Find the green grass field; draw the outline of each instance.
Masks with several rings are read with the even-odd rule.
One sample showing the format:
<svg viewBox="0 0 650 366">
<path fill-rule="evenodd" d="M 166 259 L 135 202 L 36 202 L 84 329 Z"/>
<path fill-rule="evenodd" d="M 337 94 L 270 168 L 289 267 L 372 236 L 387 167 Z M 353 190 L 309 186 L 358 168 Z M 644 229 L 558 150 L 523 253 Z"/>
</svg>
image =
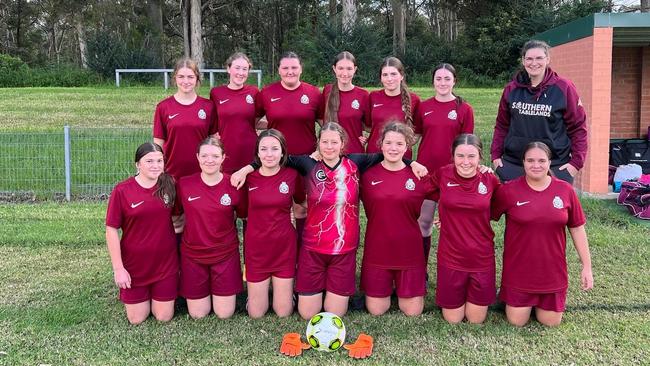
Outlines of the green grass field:
<svg viewBox="0 0 650 366">
<path fill-rule="evenodd" d="M 350 360 L 344 352 L 330 354 L 308 351 L 296 360 L 278 354 L 281 337 L 284 332 L 304 332 L 305 322 L 296 314 L 286 320 L 269 315 L 255 322 L 239 311 L 231 320 L 221 321 L 212 316 L 196 322 L 182 311 L 169 324 L 160 324 L 151 319 L 139 326 L 129 326 L 112 279 L 112 273 L 104 241 L 105 202 L 0 204 L 0 254 L 3 259 L 0 271 L 0 365 L 83 365 L 128 364 L 132 365 L 211 364 L 273 365 L 278 364 L 337 364 L 407 365 L 504 364 L 615 365 L 648 364 L 650 359 L 650 272 L 646 269 L 650 259 L 650 226 L 631 217 L 613 202 L 585 199 L 583 203 L 588 217 L 588 229 L 596 288 L 587 293 L 578 290 L 579 262 L 571 244 L 568 249 L 570 286 L 564 323 L 555 329 L 545 328 L 534 322 L 520 329 L 509 326 L 500 310 L 492 309 L 484 326 L 446 324 L 434 304 L 432 284 L 423 316 L 408 319 L 394 308 L 386 316 L 374 317 L 356 311 L 344 316 L 350 341 L 363 331 L 375 337 L 375 352 L 371 358 L 363 361 Z M 62 89 L 0 89 L 0 109 L 3 114 L 1 130 L 14 132 L 60 130 L 64 124 L 91 127 L 112 126 L 149 127 L 154 104 L 164 96 L 163 88 L 88 88 Z M 475 107 L 477 130 L 488 147 L 500 89 L 465 89 L 458 91 Z M 503 224 L 496 223 L 498 267 L 502 248 Z M 435 256 L 431 256 L 431 284 L 435 283 Z M 430 96 L 431 90 L 417 89 L 422 98 Z M 6 162 L 0 159 L 0 170 L 6 167 Z"/>
</svg>

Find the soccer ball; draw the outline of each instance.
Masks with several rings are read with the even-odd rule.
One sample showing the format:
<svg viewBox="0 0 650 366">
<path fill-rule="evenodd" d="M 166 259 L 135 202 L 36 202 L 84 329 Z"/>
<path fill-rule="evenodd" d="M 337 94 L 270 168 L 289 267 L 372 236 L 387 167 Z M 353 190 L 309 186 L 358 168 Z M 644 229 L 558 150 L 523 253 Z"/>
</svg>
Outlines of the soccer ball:
<svg viewBox="0 0 650 366">
<path fill-rule="evenodd" d="M 328 312 L 322 312 L 313 316 L 308 322 L 306 332 L 307 339 L 311 347 L 316 350 L 330 352 L 338 350 L 344 344 L 346 332 L 344 324 L 342 320 L 338 315 Z"/>
</svg>

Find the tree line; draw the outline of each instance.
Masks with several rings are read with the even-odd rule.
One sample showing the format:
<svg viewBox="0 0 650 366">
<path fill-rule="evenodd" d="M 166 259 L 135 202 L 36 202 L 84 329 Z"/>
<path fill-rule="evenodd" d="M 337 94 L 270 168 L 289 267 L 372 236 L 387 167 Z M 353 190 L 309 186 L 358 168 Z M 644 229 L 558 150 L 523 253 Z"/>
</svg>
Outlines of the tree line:
<svg viewBox="0 0 650 366">
<path fill-rule="evenodd" d="M 431 68 L 441 61 L 457 65 L 462 77 L 471 84 L 488 84 L 507 79 L 517 66 L 519 49 L 523 42 L 538 33 L 592 13 L 618 11 L 613 1 L 595 0 L 308 0 L 54 0 L 11 0 L 0 2 L 0 53 L 19 58 L 32 68 L 56 65 L 74 65 L 111 79 L 115 68 L 154 68 L 171 67 L 176 59 L 184 55 L 191 56 L 207 67 L 221 67 L 225 59 L 235 51 L 244 51 L 266 75 L 274 75 L 281 54 L 290 49 L 303 57 L 305 79 L 317 83 L 330 79 L 331 58 L 343 49 L 357 55 L 359 84 L 374 83 L 378 78 L 377 66 L 386 55 L 394 55 L 404 60 L 410 80 L 426 81 Z M 647 0 L 641 0 L 638 9 L 647 10 Z"/>
</svg>

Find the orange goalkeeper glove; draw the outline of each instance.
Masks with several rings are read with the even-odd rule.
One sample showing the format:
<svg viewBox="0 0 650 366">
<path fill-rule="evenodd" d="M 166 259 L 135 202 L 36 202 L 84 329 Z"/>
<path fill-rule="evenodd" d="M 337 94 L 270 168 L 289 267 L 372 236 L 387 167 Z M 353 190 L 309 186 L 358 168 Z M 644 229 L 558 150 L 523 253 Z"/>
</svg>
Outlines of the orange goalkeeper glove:
<svg viewBox="0 0 650 366">
<path fill-rule="evenodd" d="M 343 347 L 349 351 L 348 355 L 353 358 L 359 359 L 368 357 L 372 355 L 373 346 L 374 342 L 372 337 L 364 333 L 361 333 L 355 342 L 352 344 L 343 345 L 345 346 Z"/>
<path fill-rule="evenodd" d="M 288 356 L 293 357 L 301 355 L 303 350 L 309 349 L 311 347 L 306 343 L 302 342 L 298 333 L 288 333 L 283 336 L 283 338 L 280 350 L 281 353 Z"/>
</svg>

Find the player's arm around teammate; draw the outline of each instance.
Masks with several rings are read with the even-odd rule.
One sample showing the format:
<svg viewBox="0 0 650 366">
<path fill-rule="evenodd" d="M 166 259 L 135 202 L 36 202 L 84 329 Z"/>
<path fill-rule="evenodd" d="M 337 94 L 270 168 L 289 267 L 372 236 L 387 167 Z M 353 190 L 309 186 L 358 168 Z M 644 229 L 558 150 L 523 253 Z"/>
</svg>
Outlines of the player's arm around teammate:
<svg viewBox="0 0 650 366">
<path fill-rule="evenodd" d="M 473 133 L 474 127 L 474 116 L 472 107 L 459 96 L 454 94 L 453 89 L 456 82 L 456 69 L 448 63 L 441 63 L 435 67 L 432 73 L 432 82 L 435 92 L 435 96 L 420 103 L 415 114 L 415 134 L 422 136 L 418 150 L 417 161 L 426 166 L 431 173 L 436 172 L 439 168 L 452 162 L 451 147 L 454 140 L 460 133 Z M 425 253 L 425 260 L 428 261 L 431 244 L 431 237 L 436 207 L 436 202 L 429 200 L 424 200 L 418 220 L 420 227 Z"/>
<path fill-rule="evenodd" d="M 466 319 L 471 323 L 482 323 L 487 315 L 488 307 L 496 298 L 495 275 L 494 234 L 490 225 L 490 213 L 492 198 L 500 184 L 498 179 L 493 173 L 480 173 L 479 165 L 482 154 L 482 145 L 478 137 L 472 134 L 461 134 L 454 139 L 451 149 L 454 163 L 439 168 L 434 175 L 432 180 L 436 198 L 439 204 L 440 224 L 440 231 L 437 256 L 437 271 L 436 304 L 441 307 L 444 319 L 451 323 L 458 323 Z"/>
<path fill-rule="evenodd" d="M 140 324 L 152 313 L 159 321 L 169 321 L 174 313 L 174 302 L 177 296 L 178 274 L 178 260 L 175 236 L 171 216 L 175 193 L 174 183 L 172 178 L 164 173 L 164 160 L 161 146 L 151 143 L 146 143 L 139 146 L 135 154 L 135 163 L 138 174 L 116 185 L 110 196 L 106 217 L 106 241 L 114 273 L 114 279 L 120 293 L 120 299 L 125 305 L 127 317 L 131 324 Z M 119 235 L 118 229 L 122 229 L 122 236 Z"/>
<path fill-rule="evenodd" d="M 293 311 L 293 288 L 297 257 L 297 244 L 296 231 L 291 222 L 291 212 L 292 202 L 301 203 L 305 200 L 303 180 L 295 170 L 284 167 L 288 157 L 284 136 L 278 130 L 269 129 L 261 132 L 257 140 L 257 155 L 255 159 L 260 168 L 247 177 L 248 211 L 248 224 L 245 232 L 244 251 L 248 292 L 247 310 L 250 317 L 259 318 L 265 315 L 269 307 L 269 287 L 273 288 L 273 310 L 280 317 L 289 316 Z"/>
<path fill-rule="evenodd" d="M 368 93 L 366 90 L 354 85 L 352 80 L 357 69 L 355 57 L 350 53 L 345 51 L 338 54 L 334 60 L 332 67 L 336 80 L 334 83 L 326 85 L 323 90 L 323 100 L 321 103 L 321 107 L 320 119 L 326 122 L 335 122 L 340 124 L 344 129 L 350 138 L 345 147 L 345 153 L 363 153 L 365 149 L 366 138 L 363 134 L 364 121 L 368 112 Z"/>
<path fill-rule="evenodd" d="M 200 172 L 195 156 L 195 147 L 205 138 L 218 132 L 216 117 L 211 100 L 198 96 L 196 90 L 200 83 L 200 75 L 198 65 L 191 58 L 182 58 L 176 63 L 173 74 L 173 79 L 177 87 L 175 94 L 161 101 L 156 107 L 153 123 L 153 134 L 154 142 L 162 146 L 166 157 L 166 172 L 173 176 L 177 181 L 182 177 Z"/>
<path fill-rule="evenodd" d="M 369 129 L 370 133 L 366 150 L 369 153 L 377 153 L 381 152 L 378 143 L 384 127 L 388 122 L 397 121 L 404 123 L 412 128 L 414 124 L 414 120 L 420 101 L 419 97 L 415 94 L 410 92 L 407 86 L 404 66 L 400 60 L 394 57 L 388 57 L 383 60 L 380 69 L 380 78 L 383 88 L 379 90 L 371 92 L 369 96 L 368 112 L 365 119 L 366 129 Z M 405 155 L 409 160 L 412 155 L 410 148 Z"/>
<path fill-rule="evenodd" d="M 178 184 L 177 201 L 178 214 L 183 213 L 185 220 L 181 243 L 180 267 L 181 271 L 180 294 L 187 299 L 188 313 L 195 319 L 207 316 L 212 309 L 219 318 L 228 318 L 235 312 L 235 296 L 243 290 L 239 250 L 239 241 L 236 230 L 234 216 L 245 217 L 246 200 L 242 193 L 231 187 L 229 177 L 220 171 L 225 154 L 221 140 L 214 138 L 207 138 L 199 144 L 195 157 L 199 162 L 201 172 L 196 174 L 181 178 Z"/>
<path fill-rule="evenodd" d="M 509 322 L 520 327 L 527 323 L 534 307 L 537 320 L 546 326 L 555 326 L 560 324 L 565 308 L 568 280 L 568 272 L 566 260 L 566 230 L 567 226 L 582 264 L 581 279 L 581 286 L 584 291 L 593 288 L 592 268 L 585 227 L 586 219 L 579 200 L 572 186 L 568 183 L 549 175 L 552 153 L 548 146 L 540 142 L 531 142 L 523 150 L 523 164 L 525 175 L 505 184 L 497 191 L 493 209 L 493 218 L 497 218 L 506 213 L 506 226 L 504 244 L 502 282 L 499 294 L 499 298 L 506 303 L 506 315 Z"/>
<path fill-rule="evenodd" d="M 384 158 L 382 162 L 364 172 L 361 177 L 361 195 L 368 220 L 365 237 L 364 251 L 361 275 L 361 286 L 366 295 L 366 307 L 372 315 L 381 315 L 390 308 L 390 297 L 394 289 L 397 294 L 400 309 L 406 316 L 416 316 L 422 313 L 426 294 L 425 275 L 426 270 L 417 218 L 423 201 L 426 197 L 433 198 L 433 192 L 430 179 L 420 180 L 407 166 L 403 160 L 405 153 L 416 140 L 411 128 L 401 122 L 391 122 L 385 126 L 379 141 Z"/>
</svg>

